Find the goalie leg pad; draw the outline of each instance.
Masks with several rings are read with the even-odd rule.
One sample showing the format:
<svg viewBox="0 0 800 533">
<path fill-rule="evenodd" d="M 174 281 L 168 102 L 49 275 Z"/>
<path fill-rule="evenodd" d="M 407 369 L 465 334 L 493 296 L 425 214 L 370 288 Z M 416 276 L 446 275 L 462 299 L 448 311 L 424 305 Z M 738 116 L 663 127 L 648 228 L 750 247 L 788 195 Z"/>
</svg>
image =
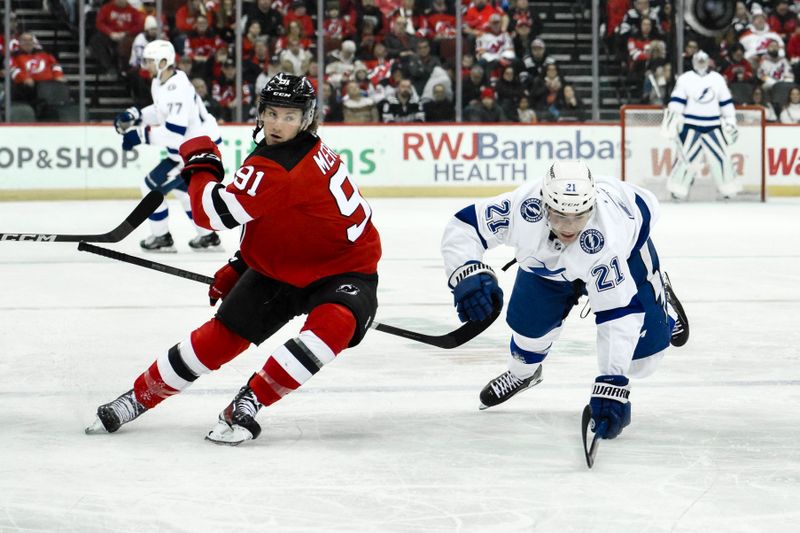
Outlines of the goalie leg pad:
<svg viewBox="0 0 800 533">
<path fill-rule="evenodd" d="M 706 153 L 706 158 L 711 168 L 711 172 L 719 192 L 726 196 L 734 195 L 741 191 L 741 185 L 735 181 L 735 175 L 731 159 L 727 149 L 727 145 L 719 129 L 714 129 L 703 134 L 702 139 Z"/>
</svg>

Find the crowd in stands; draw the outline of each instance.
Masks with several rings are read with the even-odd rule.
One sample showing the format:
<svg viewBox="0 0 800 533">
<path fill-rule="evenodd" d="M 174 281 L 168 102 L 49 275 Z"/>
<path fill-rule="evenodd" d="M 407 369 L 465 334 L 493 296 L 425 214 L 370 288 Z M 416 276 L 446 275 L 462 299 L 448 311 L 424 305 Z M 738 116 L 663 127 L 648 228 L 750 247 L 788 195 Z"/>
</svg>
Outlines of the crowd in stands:
<svg viewBox="0 0 800 533">
<path fill-rule="evenodd" d="M 692 55 L 699 50 L 705 51 L 712 59 L 712 67 L 727 79 L 735 104 L 761 105 L 765 108 L 767 121 L 800 124 L 800 91 L 794 80 L 800 80 L 800 0 L 749 0 L 736 2 L 733 24 L 721 38 L 714 39 L 702 36 L 687 25 L 684 35 L 684 50 L 681 58 L 671 58 L 675 40 L 673 6 L 668 0 L 634 0 L 632 7 L 629 0 L 606 0 L 605 5 L 604 42 L 608 50 L 623 63 L 628 72 L 626 83 L 632 100 L 641 103 L 665 105 L 675 84 L 675 67 L 680 61 L 684 71 L 692 69 Z"/>
<path fill-rule="evenodd" d="M 588 120 L 590 112 L 547 49 L 543 36 L 548 20 L 525 0 L 326 0 L 322 23 L 325 48 L 324 79 L 318 81 L 316 0 L 244 0 L 243 5 L 242 102 L 237 101 L 234 38 L 236 14 L 234 0 L 164 0 L 159 34 L 155 0 L 93 0 L 100 3 L 90 14 L 89 50 L 104 72 L 115 73 L 139 107 L 150 103 L 150 76 L 141 66 L 143 46 L 157 37 L 171 40 L 178 55 L 176 65 L 188 75 L 211 112 L 222 121 L 233 121 L 240 106 L 244 120 L 253 120 L 258 94 L 270 76 L 279 71 L 308 76 L 324 95 L 324 122 L 372 123 L 387 122 L 446 122 L 455 120 L 456 76 L 462 77 L 462 118 L 469 122 L 578 122 Z M 678 64 L 689 71 L 693 54 L 701 48 L 711 56 L 714 67 L 728 80 L 736 103 L 765 105 L 770 121 L 800 122 L 798 94 L 793 83 L 800 78 L 800 0 L 748 0 L 737 3 L 734 22 L 723 38 L 706 38 L 686 27 L 682 57 L 675 56 L 675 14 L 670 0 L 601 0 L 602 34 L 606 53 L 622 65 L 623 102 L 665 105 L 674 86 Z M 15 97 L 34 99 L 31 83 L 64 81 L 58 62 L 27 36 L 24 47 L 20 40 L 14 52 Z M 464 43 L 462 61 L 455 65 L 456 8 L 462 10 Z M 33 63 L 41 67 L 38 73 L 29 72 Z"/>
</svg>

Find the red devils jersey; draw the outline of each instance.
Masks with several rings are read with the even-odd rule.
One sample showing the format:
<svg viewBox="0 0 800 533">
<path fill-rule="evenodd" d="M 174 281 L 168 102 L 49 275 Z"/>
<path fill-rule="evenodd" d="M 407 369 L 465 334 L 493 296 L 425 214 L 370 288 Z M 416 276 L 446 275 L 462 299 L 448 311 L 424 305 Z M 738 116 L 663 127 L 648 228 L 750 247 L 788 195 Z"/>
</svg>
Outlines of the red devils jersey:
<svg viewBox="0 0 800 533">
<path fill-rule="evenodd" d="M 242 257 L 250 267 L 263 274 L 298 287 L 303 287 L 323 277 L 349 272 L 372 274 L 376 272 L 381 249 L 379 234 L 371 222 L 371 208 L 359 192 L 338 155 L 313 134 L 303 132 L 293 140 L 278 146 L 259 144 L 235 173 L 232 183 L 225 187 L 206 173 L 197 173 L 189 183 L 194 221 L 200 226 L 216 230 L 224 230 L 244 224 L 240 248 Z"/>
</svg>

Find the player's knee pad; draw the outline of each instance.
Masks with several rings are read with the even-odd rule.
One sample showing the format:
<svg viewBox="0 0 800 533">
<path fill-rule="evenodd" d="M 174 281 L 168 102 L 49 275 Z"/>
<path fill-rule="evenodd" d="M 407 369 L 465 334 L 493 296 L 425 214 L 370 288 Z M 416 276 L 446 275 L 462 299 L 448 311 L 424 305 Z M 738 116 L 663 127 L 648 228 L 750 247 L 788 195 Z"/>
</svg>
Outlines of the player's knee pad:
<svg viewBox="0 0 800 533">
<path fill-rule="evenodd" d="M 316 344 L 315 338 L 321 342 L 335 355 L 345 349 L 352 339 L 356 326 L 356 322 L 353 312 L 342 304 L 327 303 L 314 308 L 310 313 L 301 331 L 301 335 L 308 333 L 311 341 Z"/>
<path fill-rule="evenodd" d="M 630 365 L 627 376 L 639 379 L 647 377 L 654 373 L 664 355 L 665 350 L 661 351 L 643 358 L 633 360 Z"/>
<path fill-rule="evenodd" d="M 181 343 L 182 349 L 181 353 L 185 353 L 189 361 L 196 361 L 210 370 L 216 370 L 248 348 L 250 341 L 246 340 L 229 329 L 221 322 L 215 318 L 213 318 L 191 333 L 189 340 Z"/>
</svg>

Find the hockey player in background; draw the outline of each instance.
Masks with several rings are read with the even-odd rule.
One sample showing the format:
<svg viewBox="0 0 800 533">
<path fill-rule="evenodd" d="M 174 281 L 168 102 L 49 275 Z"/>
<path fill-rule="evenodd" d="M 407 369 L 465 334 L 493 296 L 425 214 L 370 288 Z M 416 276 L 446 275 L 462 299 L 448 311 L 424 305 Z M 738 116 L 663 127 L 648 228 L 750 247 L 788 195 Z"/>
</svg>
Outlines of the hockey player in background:
<svg viewBox="0 0 800 533">
<path fill-rule="evenodd" d="M 371 208 L 358 191 L 340 157 L 317 137 L 316 94 L 307 78 L 280 73 L 271 78 L 260 94 L 258 124 L 254 137 L 258 143 L 226 188 L 220 184 L 224 171 L 216 144 L 208 137 L 195 138 L 182 145 L 179 152 L 186 163 L 181 175 L 187 181 L 196 221 L 206 228 L 221 230 L 243 225 L 240 252 L 216 273 L 209 294 L 212 304 L 223 299 L 216 316 L 164 353 L 134 381 L 133 389 L 97 409 L 97 419 L 86 433 L 111 432 L 189 386 L 201 375 L 217 369 L 253 344 L 259 345 L 297 315 L 308 314 L 300 334 L 273 350 L 263 367 L 255 373 L 219 416 L 218 423 L 206 437 L 216 443 L 235 445 L 259 436 L 261 429 L 255 417 L 261 407 L 271 405 L 302 385 L 345 348 L 357 345 L 365 334 L 377 310 L 377 263 L 381 254 L 380 236 L 371 221 Z"/>
<path fill-rule="evenodd" d="M 724 198 L 735 196 L 741 189 L 741 185 L 737 182 L 728 149 L 736 141 L 738 134 L 733 100 L 724 78 L 719 73 L 709 70 L 709 56 L 701 50 L 695 53 L 692 58 L 693 70 L 682 74 L 677 80 L 662 122 L 662 131 L 666 137 L 675 141 L 677 154 L 666 186 L 673 199 L 686 200 L 702 160 L 701 154 L 705 154 L 705 161 L 709 166 L 718 191 Z"/>
<path fill-rule="evenodd" d="M 652 373 L 669 345 L 682 346 L 689 338 L 688 320 L 661 267 L 650 233 L 659 213 L 658 202 L 651 192 L 612 178 L 595 178 L 583 161 L 559 161 L 552 164 L 545 176 L 513 191 L 468 206 L 458 212 L 445 228 L 442 244 L 443 259 L 460 320 L 481 321 L 503 302 L 503 292 L 491 267 L 481 262 L 485 251 L 503 243 L 514 248 L 519 267 L 507 311 L 507 322 L 512 330 L 507 371 L 489 382 L 480 393 L 480 409 L 493 407 L 542 381 L 542 362 L 562 332 L 563 322 L 581 295 L 587 294 L 597 325 L 597 353 L 599 373 L 590 397 L 594 426 L 600 438 L 614 439 L 630 421 L 629 378 L 644 378 Z"/>
<path fill-rule="evenodd" d="M 222 141 L 216 120 L 206 109 L 185 73 L 175 68 L 175 51 L 172 44 L 165 40 L 155 40 L 145 45 L 142 62 L 153 78 L 151 88 L 153 104 L 140 110 L 133 106 L 115 117 L 114 124 L 116 131 L 123 136 L 122 149 L 128 151 L 142 143 L 166 148 L 167 156 L 145 176 L 141 189 L 144 195 L 151 190 L 159 190 L 165 194 L 171 191 L 178 197 L 188 217 L 193 218 L 187 188 L 180 175 L 183 164 L 179 155 L 179 148 L 184 141 L 201 135 L 210 136 L 218 145 Z M 174 242 L 168 227 L 168 206 L 165 200 L 160 207 L 149 217 L 152 235 L 141 241 L 140 245 L 143 250 L 155 252 L 175 252 Z M 216 232 L 195 225 L 198 235 L 189 242 L 190 248 L 197 251 L 222 251 L 220 240 Z"/>
</svg>

